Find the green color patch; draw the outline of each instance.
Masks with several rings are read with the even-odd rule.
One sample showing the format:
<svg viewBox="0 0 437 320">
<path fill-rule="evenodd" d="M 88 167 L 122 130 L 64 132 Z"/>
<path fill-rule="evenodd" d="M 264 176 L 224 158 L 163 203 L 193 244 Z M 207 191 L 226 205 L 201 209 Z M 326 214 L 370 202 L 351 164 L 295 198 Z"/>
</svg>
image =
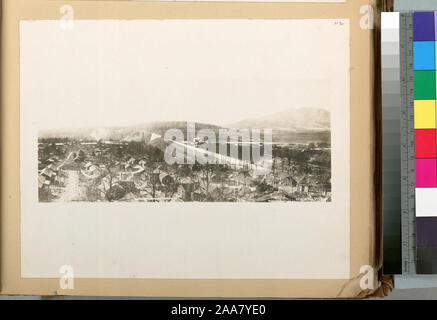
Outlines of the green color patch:
<svg viewBox="0 0 437 320">
<path fill-rule="evenodd" d="M 415 100 L 436 100 L 436 71 L 414 71 L 414 92 Z"/>
</svg>

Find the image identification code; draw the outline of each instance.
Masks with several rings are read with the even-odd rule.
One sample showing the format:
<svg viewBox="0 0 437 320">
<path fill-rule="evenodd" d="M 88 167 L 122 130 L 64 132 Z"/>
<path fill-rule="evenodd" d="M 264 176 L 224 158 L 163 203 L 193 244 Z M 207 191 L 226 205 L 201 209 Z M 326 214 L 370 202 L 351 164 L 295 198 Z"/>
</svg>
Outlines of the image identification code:
<svg viewBox="0 0 437 320">
<path fill-rule="evenodd" d="M 205 306 L 184 306 L 180 304 L 171 308 L 171 315 L 194 315 L 200 318 L 207 314 L 222 315 L 265 315 L 266 311 L 265 305 L 246 305 L 240 304 L 236 305 L 232 304 L 228 305 L 229 304 L 221 305 L 217 304 L 214 308 L 209 308 Z"/>
</svg>

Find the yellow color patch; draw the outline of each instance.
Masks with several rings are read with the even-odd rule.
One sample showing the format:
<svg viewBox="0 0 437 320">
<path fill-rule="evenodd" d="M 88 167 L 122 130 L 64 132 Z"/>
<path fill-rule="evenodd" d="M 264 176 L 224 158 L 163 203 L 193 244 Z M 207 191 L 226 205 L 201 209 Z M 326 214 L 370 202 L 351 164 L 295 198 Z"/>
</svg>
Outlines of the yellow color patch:
<svg viewBox="0 0 437 320">
<path fill-rule="evenodd" d="M 415 122 L 415 129 L 436 129 L 436 100 L 415 100 L 414 104 Z"/>
</svg>

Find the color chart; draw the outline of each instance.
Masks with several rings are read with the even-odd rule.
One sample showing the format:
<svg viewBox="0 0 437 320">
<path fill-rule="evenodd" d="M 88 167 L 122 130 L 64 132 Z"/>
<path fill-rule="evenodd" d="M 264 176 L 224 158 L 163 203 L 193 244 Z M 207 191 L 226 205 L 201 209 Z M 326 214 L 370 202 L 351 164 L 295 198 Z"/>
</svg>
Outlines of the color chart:
<svg viewBox="0 0 437 320">
<path fill-rule="evenodd" d="M 382 13 L 381 26 L 382 95 L 382 141 L 383 225 L 383 270 L 385 274 L 416 274 L 415 179 L 415 149 L 414 138 L 415 134 L 414 121 L 414 67 L 413 44 L 413 13 L 392 13 Z"/>
<path fill-rule="evenodd" d="M 402 274 L 401 236 L 401 188 L 400 184 L 401 178 L 401 121 L 400 62 L 400 14 L 395 12 L 382 12 L 381 33 L 382 86 L 382 127 L 383 133 L 382 137 L 383 151 L 382 156 L 383 206 L 383 269 L 385 274 Z"/>
<path fill-rule="evenodd" d="M 430 274 L 437 273 L 437 161 L 436 106 L 436 72 L 437 18 L 437 13 L 431 12 L 415 12 L 413 16 L 414 62 L 414 117 L 415 141 L 416 217 L 417 263 L 417 274 Z"/>
</svg>

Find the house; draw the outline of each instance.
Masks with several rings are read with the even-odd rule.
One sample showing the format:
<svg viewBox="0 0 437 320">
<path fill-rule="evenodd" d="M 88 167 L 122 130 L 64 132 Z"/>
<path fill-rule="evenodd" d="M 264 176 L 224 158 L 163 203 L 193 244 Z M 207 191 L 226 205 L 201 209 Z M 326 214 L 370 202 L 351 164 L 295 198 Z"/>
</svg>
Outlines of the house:
<svg viewBox="0 0 437 320">
<path fill-rule="evenodd" d="M 180 185 L 182 186 L 183 190 L 184 197 L 184 201 L 192 201 L 192 194 L 195 188 L 195 185 L 190 178 L 185 177 L 181 179 Z"/>
<path fill-rule="evenodd" d="M 277 157 L 273 159 L 273 165 L 272 167 L 273 171 L 282 170 L 282 158 Z"/>
<path fill-rule="evenodd" d="M 45 168 L 45 164 L 41 161 L 38 161 L 38 170 L 40 171 Z"/>
<path fill-rule="evenodd" d="M 192 193 L 191 197 L 192 201 L 199 202 L 204 201 L 206 197 L 205 195 L 198 191 L 196 191 Z"/>
<path fill-rule="evenodd" d="M 121 181 L 128 181 L 132 180 L 133 176 L 132 172 L 120 171 L 118 172 L 117 173 L 117 178 Z"/>
<path fill-rule="evenodd" d="M 299 192 L 304 193 L 308 193 L 309 191 L 309 187 L 310 183 L 308 177 L 305 175 L 298 178 L 296 178 L 297 185 L 296 186 L 296 191 Z"/>
<path fill-rule="evenodd" d="M 174 180 L 172 176 L 166 173 L 161 173 L 159 177 L 160 180 L 163 185 L 167 185 L 167 186 L 174 183 Z"/>
<path fill-rule="evenodd" d="M 55 161 L 54 159 L 50 158 L 44 161 L 46 162 L 43 162 L 47 165 L 53 164 Z"/>
<path fill-rule="evenodd" d="M 113 170 L 118 172 L 120 171 L 124 171 L 125 169 L 125 165 L 119 162 L 117 162 L 114 166 Z"/>
<path fill-rule="evenodd" d="M 53 171 L 48 167 L 45 167 L 41 172 L 40 174 L 46 179 L 51 179 L 53 175 Z"/>
<path fill-rule="evenodd" d="M 98 167 L 94 165 L 91 165 L 88 169 L 88 170 L 90 173 L 94 173 L 98 171 Z"/>
<path fill-rule="evenodd" d="M 86 170 L 89 170 L 90 167 L 94 165 L 90 162 L 87 162 L 84 166 Z"/>
<path fill-rule="evenodd" d="M 101 142 L 103 143 L 101 144 L 112 145 L 117 145 L 118 143 L 116 141 L 106 140 Z"/>
<path fill-rule="evenodd" d="M 133 175 L 137 175 L 142 173 L 146 170 L 142 167 L 143 166 L 137 165 L 133 167 L 133 171 L 132 173 Z"/>
<path fill-rule="evenodd" d="M 249 171 L 243 170 L 242 170 L 237 173 L 233 175 L 235 180 L 240 184 L 246 185 L 250 185 L 253 179 Z M 221 183 L 221 178 L 217 179 L 214 180 L 219 180 Z"/>
<path fill-rule="evenodd" d="M 134 194 L 138 192 L 138 190 L 135 185 L 133 181 L 120 181 L 116 184 L 123 188 L 123 190 L 127 193 L 134 193 Z"/>
<path fill-rule="evenodd" d="M 298 182 L 291 176 L 287 175 L 283 175 L 279 177 L 279 181 L 280 185 L 289 187 L 296 188 L 298 184 Z"/>
<path fill-rule="evenodd" d="M 46 178 L 44 176 L 40 175 L 38 177 L 38 188 L 41 188 L 45 186 L 45 184 Z"/>
</svg>

